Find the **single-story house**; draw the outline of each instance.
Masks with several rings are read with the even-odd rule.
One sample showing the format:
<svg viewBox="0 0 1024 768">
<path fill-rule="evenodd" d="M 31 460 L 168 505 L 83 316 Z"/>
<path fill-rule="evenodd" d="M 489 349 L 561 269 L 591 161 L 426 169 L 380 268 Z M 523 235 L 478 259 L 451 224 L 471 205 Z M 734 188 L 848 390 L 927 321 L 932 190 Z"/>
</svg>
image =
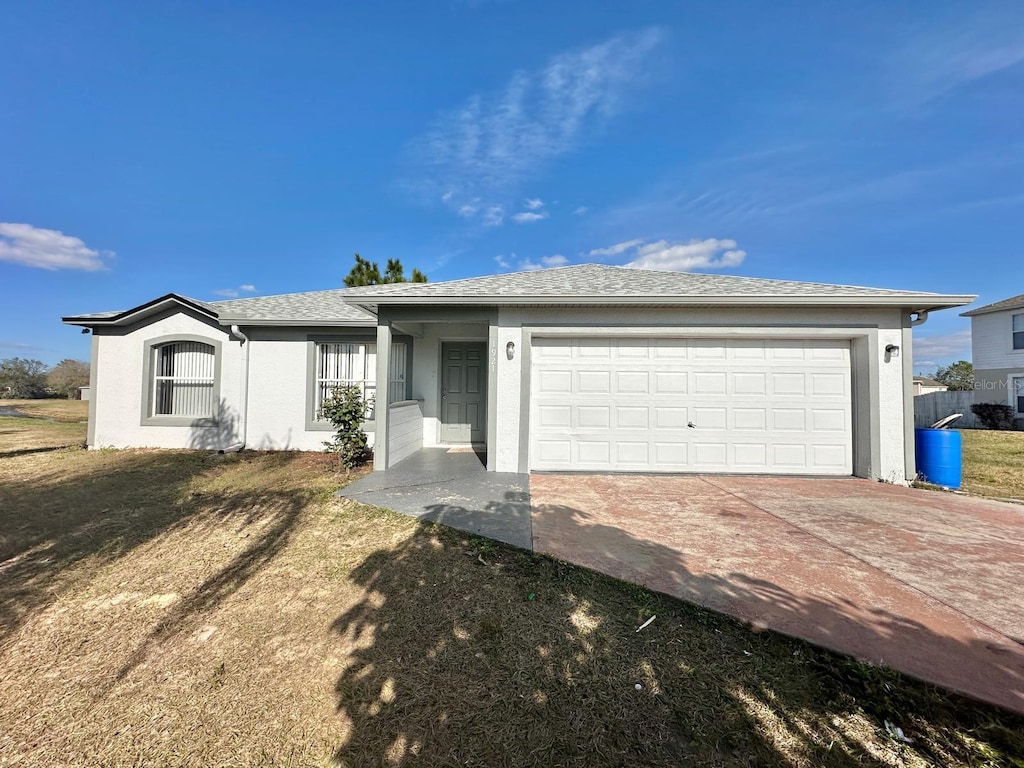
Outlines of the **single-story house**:
<svg viewBox="0 0 1024 768">
<path fill-rule="evenodd" d="M 931 378 L 922 376 L 913 376 L 913 392 L 914 396 L 939 392 L 947 391 L 949 387 L 941 382 Z"/>
<path fill-rule="evenodd" d="M 975 382 L 975 403 L 997 403 L 1011 406 L 1019 425 L 1024 419 L 1024 293 L 1010 298 L 977 308 L 961 315 L 971 319 L 972 337 L 972 357 Z"/>
<path fill-rule="evenodd" d="M 485 449 L 488 471 L 690 472 L 860 476 L 904 484 L 914 473 L 911 330 L 931 311 L 968 304 L 971 296 L 585 265 L 432 283 L 405 283 L 211 302 L 170 294 L 125 311 L 69 316 L 63 322 L 93 330 L 89 446 L 320 450 L 332 427 L 318 418 L 318 404 L 338 384 L 356 384 L 374 403 L 367 420 L 376 470 L 389 467 L 425 446 L 477 445 Z"/>
</svg>

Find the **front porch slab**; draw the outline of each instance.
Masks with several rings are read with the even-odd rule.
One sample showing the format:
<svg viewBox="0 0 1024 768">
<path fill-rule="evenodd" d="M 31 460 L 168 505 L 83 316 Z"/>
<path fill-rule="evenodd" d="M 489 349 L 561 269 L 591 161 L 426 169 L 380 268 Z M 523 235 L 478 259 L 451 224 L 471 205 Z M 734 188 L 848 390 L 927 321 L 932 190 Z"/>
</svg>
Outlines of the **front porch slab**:
<svg viewBox="0 0 1024 768">
<path fill-rule="evenodd" d="M 532 549 L 532 528 L 530 507 L 529 476 L 525 474 L 487 472 L 482 456 L 470 450 L 442 448 L 426 448 L 386 470 L 373 472 L 343 488 L 337 495 L 366 504 L 385 508 L 426 520 L 434 521 L 471 533 L 498 540 L 525 549 Z"/>
</svg>

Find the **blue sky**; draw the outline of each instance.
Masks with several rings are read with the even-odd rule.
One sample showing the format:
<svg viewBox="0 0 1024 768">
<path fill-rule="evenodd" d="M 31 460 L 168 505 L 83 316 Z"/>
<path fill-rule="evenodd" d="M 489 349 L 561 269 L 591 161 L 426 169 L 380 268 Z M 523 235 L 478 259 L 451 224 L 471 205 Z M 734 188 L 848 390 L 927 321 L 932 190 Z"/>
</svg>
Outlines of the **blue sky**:
<svg viewBox="0 0 1024 768">
<path fill-rule="evenodd" d="M 61 315 L 130 307 L 171 291 L 206 300 L 339 287 L 356 251 L 375 261 L 397 257 L 436 281 L 548 265 L 597 262 L 980 295 L 986 304 L 1024 291 L 1024 3 L 738 3 L 458 1 L 417 2 L 79 3 L 3 3 L 4 42 L 0 52 L 0 357 L 88 358 L 88 338 L 58 322 Z M 915 370 L 969 356 L 969 323 L 947 310 L 916 332 Z"/>
</svg>

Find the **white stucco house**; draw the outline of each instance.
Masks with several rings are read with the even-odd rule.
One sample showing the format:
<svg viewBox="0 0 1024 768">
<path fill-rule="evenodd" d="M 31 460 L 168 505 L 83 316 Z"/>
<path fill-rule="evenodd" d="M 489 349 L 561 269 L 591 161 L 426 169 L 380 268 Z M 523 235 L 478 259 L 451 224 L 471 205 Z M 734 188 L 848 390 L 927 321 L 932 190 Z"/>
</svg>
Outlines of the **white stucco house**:
<svg viewBox="0 0 1024 768">
<path fill-rule="evenodd" d="M 929 394 L 936 392 L 943 392 L 948 390 L 948 386 L 941 382 L 931 378 L 922 376 L 913 376 L 913 392 L 914 396 Z"/>
<path fill-rule="evenodd" d="M 972 358 L 975 380 L 975 403 L 997 403 L 1012 406 L 1019 425 L 1024 418 L 1024 293 L 1007 299 L 974 309 L 961 315 L 971 319 L 972 337 Z"/>
<path fill-rule="evenodd" d="M 376 402 L 366 426 L 374 446 L 375 469 L 388 468 L 425 446 L 481 445 L 490 471 L 721 472 L 869 477 L 902 484 L 914 476 L 911 329 L 934 310 L 965 305 L 975 297 L 737 277 L 584 265 L 434 283 L 409 283 L 211 302 L 170 294 L 126 311 L 69 316 L 63 320 L 93 332 L 89 446 L 319 450 L 332 428 L 317 418 L 318 402 L 335 384 L 354 383 Z"/>
</svg>

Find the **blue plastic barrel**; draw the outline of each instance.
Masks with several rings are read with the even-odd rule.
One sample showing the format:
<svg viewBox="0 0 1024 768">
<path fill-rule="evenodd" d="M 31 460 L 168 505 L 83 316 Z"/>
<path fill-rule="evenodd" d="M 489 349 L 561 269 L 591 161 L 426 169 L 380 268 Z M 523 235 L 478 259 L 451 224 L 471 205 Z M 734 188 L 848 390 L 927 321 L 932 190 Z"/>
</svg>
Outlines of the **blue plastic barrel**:
<svg viewBox="0 0 1024 768">
<path fill-rule="evenodd" d="M 916 462 L 917 473 L 921 479 L 934 484 L 954 489 L 961 488 L 962 472 L 962 447 L 961 434 L 958 430 L 920 428 L 915 430 Z"/>
</svg>

